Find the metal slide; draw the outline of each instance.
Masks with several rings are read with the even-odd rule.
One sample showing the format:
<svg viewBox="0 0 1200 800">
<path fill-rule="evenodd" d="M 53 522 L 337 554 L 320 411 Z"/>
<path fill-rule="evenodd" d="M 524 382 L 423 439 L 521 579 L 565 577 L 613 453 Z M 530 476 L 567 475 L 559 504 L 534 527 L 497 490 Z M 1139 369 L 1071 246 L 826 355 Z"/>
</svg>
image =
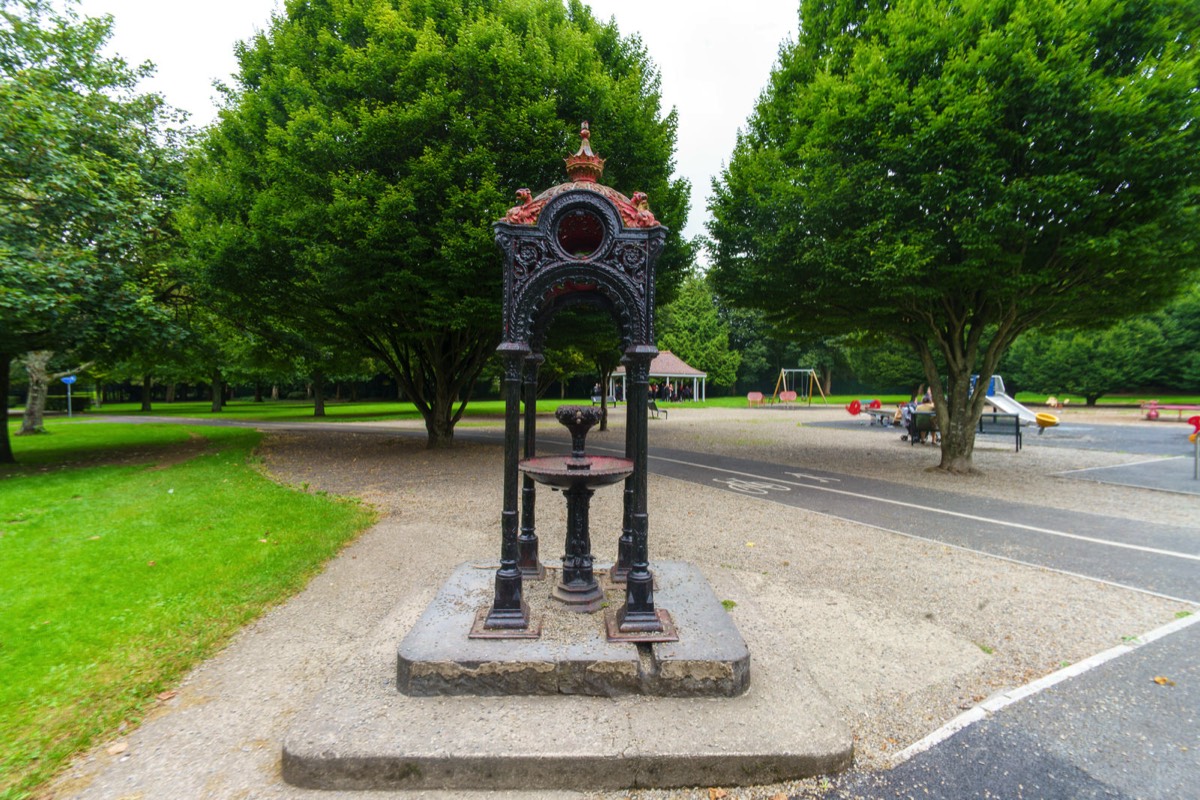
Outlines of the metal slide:
<svg viewBox="0 0 1200 800">
<path fill-rule="evenodd" d="M 986 397 L 986 402 L 995 406 L 998 411 L 1018 415 L 1022 425 L 1036 424 L 1036 414 L 1032 411 L 1002 391 L 995 391 Z"/>
</svg>

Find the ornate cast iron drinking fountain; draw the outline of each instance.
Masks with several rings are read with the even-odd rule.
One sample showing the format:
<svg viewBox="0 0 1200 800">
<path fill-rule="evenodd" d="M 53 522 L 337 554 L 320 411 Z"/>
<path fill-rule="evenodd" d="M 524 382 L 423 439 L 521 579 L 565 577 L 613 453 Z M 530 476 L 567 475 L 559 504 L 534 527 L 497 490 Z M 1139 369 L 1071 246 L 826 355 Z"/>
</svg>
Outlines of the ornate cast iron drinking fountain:
<svg viewBox="0 0 1200 800">
<path fill-rule="evenodd" d="M 485 574 L 474 564 L 461 564 L 402 642 L 398 652 L 397 687 L 405 695 L 642 694 L 665 696 L 736 696 L 749 686 L 749 654 L 731 619 L 696 566 L 678 561 L 659 561 L 651 572 L 648 542 L 647 444 L 649 367 L 654 355 L 654 267 L 668 234 L 651 213 L 644 193 L 628 197 L 598 182 L 605 162 L 592 151 L 586 122 L 578 152 L 566 159 L 570 181 L 536 195 L 525 188 L 516 193 L 520 202 L 493 226 L 504 257 L 503 341 L 498 349 L 504 361 L 505 433 L 499 569 Z M 555 415 L 572 435 L 570 454 L 539 454 L 535 387 L 547 330 L 558 311 L 582 303 L 598 306 L 612 316 L 621 335 L 622 361 L 629 375 L 623 457 L 592 455 L 585 450 L 587 433 L 600 419 L 598 408 L 562 406 Z M 535 513 L 539 486 L 563 491 L 567 505 L 567 528 L 561 565 L 548 569 L 541 563 Z M 621 517 L 592 526 L 589 508 L 595 490 L 623 482 Z M 673 613 L 655 605 L 658 593 Z"/>
<path fill-rule="evenodd" d="M 504 630 L 526 637 L 533 629 L 522 581 L 543 574 L 534 522 L 536 500 L 535 481 L 547 483 L 546 474 L 525 469 L 518 527 L 518 485 L 522 387 L 525 392 L 524 459 L 536 459 L 536 378 L 545 331 L 557 312 L 570 305 L 588 302 L 608 310 L 618 325 L 623 345 L 623 359 L 631 380 L 627 398 L 625 457 L 631 464 L 625 480 L 623 524 L 611 577 L 626 584 L 625 601 L 608 626 L 611 637 L 649 641 L 672 637 L 669 615 L 655 607 L 652 574 L 649 567 L 646 462 L 646 439 L 649 365 L 657 351 L 654 342 L 654 265 L 668 234 L 650 212 L 646 195 L 638 191 L 631 199 L 598 182 L 605 162 L 591 150 L 588 125 L 583 123 L 579 152 L 566 159 L 569 181 L 533 197 L 528 188 L 517 191 L 518 204 L 494 225 L 496 239 L 505 256 L 504 291 L 504 338 L 498 350 L 506 361 L 503 388 L 506 407 L 504 491 L 501 519 L 502 546 L 492 605 L 479 621 L 473 636 L 500 636 Z M 584 569 L 571 566 L 583 556 L 572 552 L 569 540 L 563 578 L 554 596 L 580 598 L 573 604 L 589 608 L 601 602 L 597 589 L 577 590 Z M 577 481 L 580 496 L 586 481 Z M 581 512 L 586 528 L 586 505 Z"/>
</svg>

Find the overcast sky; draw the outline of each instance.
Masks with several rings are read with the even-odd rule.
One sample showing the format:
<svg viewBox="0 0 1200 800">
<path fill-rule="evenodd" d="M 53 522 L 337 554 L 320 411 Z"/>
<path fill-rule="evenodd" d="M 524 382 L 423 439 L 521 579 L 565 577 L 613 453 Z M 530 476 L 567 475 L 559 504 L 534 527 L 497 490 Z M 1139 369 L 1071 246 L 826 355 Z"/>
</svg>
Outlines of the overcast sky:
<svg viewBox="0 0 1200 800">
<path fill-rule="evenodd" d="M 684 234 L 689 237 L 703 233 L 711 181 L 732 152 L 738 128 L 743 125 L 767 79 L 782 40 L 796 37 L 799 0 L 592 0 L 589 4 L 598 18 L 615 17 L 622 34 L 638 33 L 661 72 L 665 109 L 676 108 L 679 113 L 677 172 L 692 183 L 691 213 Z M 115 20 L 112 50 L 133 64 L 152 60 L 158 72 L 143 88 L 161 92 L 170 104 L 190 112 L 193 124 L 206 125 L 215 118 L 213 80 L 227 80 L 236 67 L 233 44 L 266 27 L 272 11 L 283 4 L 274 0 L 84 0 L 79 5 L 86 15 L 112 14 Z M 615 187 L 629 193 L 639 187 Z"/>
</svg>

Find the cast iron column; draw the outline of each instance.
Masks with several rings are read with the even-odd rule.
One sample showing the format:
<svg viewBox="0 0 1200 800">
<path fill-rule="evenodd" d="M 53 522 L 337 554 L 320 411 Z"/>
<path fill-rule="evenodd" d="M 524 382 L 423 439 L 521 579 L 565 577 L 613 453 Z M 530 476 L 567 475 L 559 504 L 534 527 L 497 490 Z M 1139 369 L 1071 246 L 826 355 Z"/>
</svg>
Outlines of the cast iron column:
<svg viewBox="0 0 1200 800">
<path fill-rule="evenodd" d="M 505 361 L 504 392 L 506 410 L 504 459 L 503 504 L 501 521 L 502 539 L 500 567 L 496 573 L 494 599 L 485 622 L 485 628 L 527 628 L 529 623 L 529 611 L 523 596 L 521 571 L 518 565 L 518 543 L 517 539 L 518 517 L 518 469 L 520 414 L 520 397 L 523 361 L 530 352 L 528 347 L 522 344 L 505 342 L 498 349 Z"/>
<path fill-rule="evenodd" d="M 662 631 L 664 627 L 655 609 L 653 594 L 653 576 L 649 569 L 648 548 L 648 480 L 647 433 L 649 364 L 658 351 L 651 345 L 639 345 L 627 351 L 627 374 L 633 379 L 628 401 L 636 411 L 630 411 L 630 420 L 635 431 L 633 438 L 634 451 L 631 457 L 634 462 L 634 471 L 631 477 L 634 483 L 632 519 L 633 537 L 632 565 L 626 580 L 626 600 L 624 606 L 615 614 L 620 632 L 651 631 Z"/>
<path fill-rule="evenodd" d="M 625 582 L 632 565 L 633 557 L 633 515 L 636 472 L 624 481 L 623 501 L 622 531 L 618 541 L 618 547 L 616 560 L 609 574 L 611 581 L 615 583 Z M 635 461 L 637 423 L 635 419 L 638 407 L 630 398 L 628 377 L 631 363 L 628 357 L 623 356 L 621 362 L 626 370 L 626 378 L 622 380 L 625 387 L 624 397 L 627 411 L 625 457 Z M 641 410 L 644 417 L 646 411 L 644 407 Z"/>
<path fill-rule="evenodd" d="M 543 579 L 546 570 L 539 560 L 539 546 L 535 526 L 535 512 L 536 494 L 535 481 L 526 473 L 522 478 L 522 504 L 520 533 L 518 537 L 518 565 L 523 577 L 527 579 Z M 524 459 L 533 458 L 536 454 L 536 413 L 538 370 L 545 357 L 536 353 L 525 357 L 524 365 Z"/>
</svg>

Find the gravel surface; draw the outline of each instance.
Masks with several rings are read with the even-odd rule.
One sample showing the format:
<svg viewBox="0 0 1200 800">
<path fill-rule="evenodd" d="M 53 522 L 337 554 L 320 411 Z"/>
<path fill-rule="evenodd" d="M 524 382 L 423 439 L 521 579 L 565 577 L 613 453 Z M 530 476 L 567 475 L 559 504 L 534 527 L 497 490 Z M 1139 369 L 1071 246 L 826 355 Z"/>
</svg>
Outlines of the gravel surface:
<svg viewBox="0 0 1200 800">
<path fill-rule="evenodd" d="M 854 730 L 858 766 L 880 768 L 896 752 L 997 691 L 1020 685 L 1170 621 L 1180 605 L 1160 598 L 925 542 L 724 491 L 650 475 L 651 556 L 696 562 L 721 598 L 737 603 L 732 612 L 753 653 L 782 635 L 802 646 L 803 672 L 825 692 Z M 498 549 L 502 464 L 500 447 L 461 441 L 449 452 L 427 452 L 420 437 L 352 433 L 271 434 L 262 449 L 269 474 L 296 487 L 362 497 L 383 512 L 381 522 L 348 547 L 303 593 L 245 629 L 225 651 L 199 667 L 146 722 L 121 740 L 129 749 L 111 757 L 107 742 L 76 762 L 49 792 L 54 798 L 449 798 L 450 793 L 326 793 L 295 790 L 279 779 L 279 746 L 291 718 L 326 682 L 364 633 L 384 620 L 410 625 L 457 562 L 493 560 Z M 812 427 L 806 422 L 844 417 L 841 410 L 760 411 L 672 409 L 669 420 L 650 423 L 651 445 L 724 453 L 923 486 L 1122 517 L 1195 525 L 1198 499 L 1051 477 L 1064 470 L 1134 461 L 1137 457 L 1094 451 L 980 445 L 974 458 L 982 474 L 963 478 L 927 470 L 938 462 L 937 449 L 900 443 L 898 431 Z M 582 794 L 556 792 L 454 793 L 454 797 L 709 799 L 708 787 L 689 790 Z M 612 558 L 603 529 L 620 527 L 620 491 L 598 490 L 591 510 L 596 557 Z M 544 556 L 556 555 L 565 525 L 564 503 L 544 492 L 538 508 Z M 820 779 L 785 785 L 728 789 L 729 798 L 772 798 L 818 791 Z M 613 446 L 624 439 L 617 423 L 608 434 L 593 433 L 588 442 Z"/>
</svg>

